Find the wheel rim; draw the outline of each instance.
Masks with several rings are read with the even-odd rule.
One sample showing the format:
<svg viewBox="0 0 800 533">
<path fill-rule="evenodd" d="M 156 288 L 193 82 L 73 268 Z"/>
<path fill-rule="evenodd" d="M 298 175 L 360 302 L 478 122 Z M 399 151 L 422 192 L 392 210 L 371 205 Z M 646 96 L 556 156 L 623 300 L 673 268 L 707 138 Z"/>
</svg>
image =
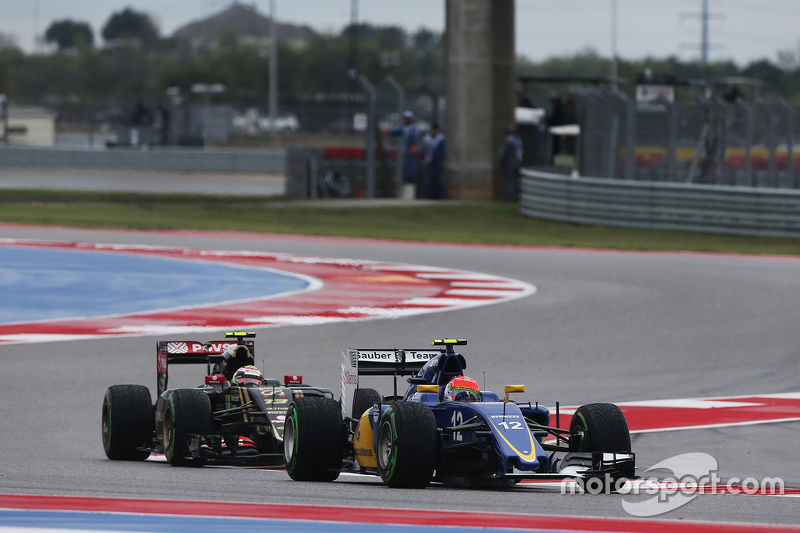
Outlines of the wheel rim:
<svg viewBox="0 0 800 533">
<path fill-rule="evenodd" d="M 171 411 L 167 410 L 165 414 L 164 421 L 164 451 L 167 455 L 172 446 L 172 442 L 174 434 Z"/>
<path fill-rule="evenodd" d="M 587 429 L 588 425 L 584 416 L 583 413 L 576 413 L 580 420 L 576 425 L 576 430 L 582 432 L 580 447 L 581 451 L 587 451 L 589 448 L 588 430 Z"/>
<path fill-rule="evenodd" d="M 284 431 L 284 458 L 286 463 L 290 463 L 293 457 L 296 438 L 296 431 L 294 417 L 293 415 L 286 420 Z"/>
<path fill-rule="evenodd" d="M 108 449 L 109 435 L 109 410 L 107 404 L 104 403 L 102 413 L 102 438 L 104 447 Z"/>
<path fill-rule="evenodd" d="M 381 469 L 386 470 L 390 463 L 393 452 L 393 445 L 391 424 L 385 423 L 380 428 L 377 446 L 377 458 Z"/>
</svg>

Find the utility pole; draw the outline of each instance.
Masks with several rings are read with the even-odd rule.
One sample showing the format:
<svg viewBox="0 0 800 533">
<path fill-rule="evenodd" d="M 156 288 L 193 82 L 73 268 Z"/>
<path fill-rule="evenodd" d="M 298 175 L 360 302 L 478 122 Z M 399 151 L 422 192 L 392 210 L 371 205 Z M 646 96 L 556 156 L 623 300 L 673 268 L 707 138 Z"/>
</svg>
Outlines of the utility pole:
<svg viewBox="0 0 800 533">
<path fill-rule="evenodd" d="M 681 14 L 681 18 L 692 18 L 700 20 L 701 28 L 701 37 L 699 47 L 701 62 L 704 66 L 708 64 L 709 58 L 709 51 L 712 47 L 709 37 L 709 23 L 712 18 L 720 18 L 716 15 L 709 12 L 709 0 L 701 0 L 701 9 L 700 13 L 685 13 Z M 682 44 L 681 48 L 697 49 L 699 45 L 691 44 Z"/>
<path fill-rule="evenodd" d="M 358 20 L 359 0 L 351 0 L 351 16 L 349 42 L 348 72 L 359 72 L 358 65 L 358 50 L 359 46 L 358 37 Z M 346 126 L 343 130 L 342 135 L 347 135 L 352 124 L 356 106 L 353 85 L 357 85 L 357 81 L 351 78 L 353 84 L 348 83 L 346 102 L 344 111 L 345 113 L 344 121 Z M 373 127 L 370 123 L 368 126 Z"/>
<path fill-rule="evenodd" d="M 709 46 L 708 37 L 708 22 L 709 18 L 708 5 L 708 0 L 702 0 L 701 19 L 701 61 L 703 65 L 708 65 L 708 50 Z"/>
<path fill-rule="evenodd" d="M 40 21 L 39 0 L 36 0 L 34 7 L 34 51 L 38 53 L 40 50 L 40 44 L 39 25 Z"/>
<path fill-rule="evenodd" d="M 617 50 L 617 0 L 611 0 L 611 74 L 610 72 L 612 78 L 616 79 L 618 75 Z M 616 86 L 615 81 L 614 84 Z"/>
<path fill-rule="evenodd" d="M 357 26 L 358 24 L 358 18 L 359 4 L 358 0 L 351 0 L 351 13 L 350 38 L 350 46 L 349 69 L 356 69 L 358 72 L 358 47 L 359 47 Z"/>
<path fill-rule="evenodd" d="M 0 94 L 0 124 L 3 128 L 3 133 L 0 139 L 3 143 L 3 144 L 8 145 L 9 141 L 9 135 L 8 112 L 8 103 L 7 98 L 5 94 Z"/>
<path fill-rule="evenodd" d="M 271 128 L 271 133 L 273 137 L 277 135 L 277 127 L 278 99 L 277 95 L 278 89 L 278 41 L 276 17 L 276 0 L 270 0 L 270 46 L 269 83 L 269 112 Z"/>
</svg>

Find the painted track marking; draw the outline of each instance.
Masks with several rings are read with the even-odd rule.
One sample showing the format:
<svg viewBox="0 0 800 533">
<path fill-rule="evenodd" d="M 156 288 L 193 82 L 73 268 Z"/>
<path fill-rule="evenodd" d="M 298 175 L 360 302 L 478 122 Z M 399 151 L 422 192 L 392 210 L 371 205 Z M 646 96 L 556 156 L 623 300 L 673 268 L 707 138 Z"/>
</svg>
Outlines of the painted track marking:
<svg viewBox="0 0 800 533">
<path fill-rule="evenodd" d="M 245 251 L 221 251 L 149 246 L 72 243 L 12 239 L 0 239 L 0 246 L 58 250 L 71 250 L 179 260 L 212 265 L 226 265 L 240 268 L 265 269 L 307 279 L 312 286 L 307 290 L 261 298 L 249 298 L 207 305 L 157 310 L 90 318 L 80 318 L 0 325 L 0 342 L 44 342 L 114 336 L 163 335 L 237 328 L 273 327 L 287 325 L 309 325 L 351 320 L 396 318 L 500 303 L 534 294 L 537 289 L 528 283 L 492 275 L 437 267 L 336 258 L 327 258 Z M 471 288 L 453 284 L 466 282 L 480 282 L 493 288 Z M 455 289 L 456 295 L 448 294 Z"/>
<path fill-rule="evenodd" d="M 249 525 L 267 526 L 277 521 L 285 531 L 321 530 L 334 531 L 374 531 L 378 529 L 392 531 L 403 531 L 392 526 L 415 526 L 440 527 L 444 524 L 454 529 L 441 528 L 441 531 L 457 530 L 462 531 L 602 531 L 670 533 L 677 530 L 687 533 L 708 533 L 722 531 L 734 533 L 768 531 L 775 533 L 800 532 L 800 528 L 791 526 L 674 520 L 543 515 L 463 511 L 445 511 L 426 509 L 394 509 L 229 502 L 199 502 L 172 500 L 157 500 L 45 496 L 0 495 L 0 515 L 7 524 L 9 517 L 16 516 L 18 521 L 14 525 L 18 527 L 36 527 L 40 520 L 50 520 L 49 525 L 70 529 L 80 519 L 80 525 L 99 523 L 102 530 L 113 523 L 115 530 L 125 530 L 126 520 L 135 521 L 137 517 L 184 517 L 184 527 L 157 529 L 171 531 L 220 531 L 203 528 L 203 520 L 195 521 L 189 517 L 252 519 Z M 243 530 L 238 527 L 224 530 Z M 21 516 L 11 514 L 21 511 Z"/>
<path fill-rule="evenodd" d="M 673 399 L 624 402 L 617 403 L 624 414 L 632 434 L 727 427 L 772 423 L 796 422 L 800 420 L 800 392 L 779 393 L 745 396 Z M 562 428 L 568 428 L 571 416 L 578 407 L 560 408 L 560 423 Z M 551 407 L 551 415 L 555 415 L 555 410 Z"/>
<path fill-rule="evenodd" d="M 0 292 L 11 305 L 0 305 L 0 324 L 21 323 L 150 311 L 156 309 L 196 307 L 232 300 L 231 295 L 238 294 L 264 298 L 307 290 L 315 290 L 315 280 L 262 268 L 257 269 L 225 264 L 193 261 L 151 256 L 23 246 L 0 246 Z"/>
</svg>

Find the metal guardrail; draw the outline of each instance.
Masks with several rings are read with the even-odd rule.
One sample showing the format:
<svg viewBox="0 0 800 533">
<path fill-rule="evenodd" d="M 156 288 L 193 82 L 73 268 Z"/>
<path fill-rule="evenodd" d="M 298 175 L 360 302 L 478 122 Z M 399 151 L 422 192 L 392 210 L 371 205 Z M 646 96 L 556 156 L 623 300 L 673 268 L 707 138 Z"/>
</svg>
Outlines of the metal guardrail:
<svg viewBox="0 0 800 533">
<path fill-rule="evenodd" d="M 790 237 L 800 238 L 800 190 L 772 189 L 748 187 L 617 180 L 567 176 L 523 169 L 521 183 L 521 211 L 523 215 L 558 221 L 609 226 L 691 231 L 743 235 Z"/>
<path fill-rule="evenodd" d="M 162 148 L 140 149 L 130 148 L 90 149 L 51 147 L 36 147 L 8 146 L 0 148 L 0 167 L 51 168 L 123 169 L 136 170 L 194 172 L 267 173 L 283 174 L 286 170 L 286 150 L 252 150 L 213 148 L 200 149 L 182 148 Z"/>
</svg>

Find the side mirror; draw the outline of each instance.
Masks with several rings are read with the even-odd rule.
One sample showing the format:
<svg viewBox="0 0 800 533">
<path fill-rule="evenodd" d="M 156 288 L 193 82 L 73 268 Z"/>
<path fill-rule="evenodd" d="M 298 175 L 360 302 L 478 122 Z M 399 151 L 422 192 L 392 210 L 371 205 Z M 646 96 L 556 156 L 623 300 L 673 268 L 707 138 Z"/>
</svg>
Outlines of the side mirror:
<svg viewBox="0 0 800 533">
<path fill-rule="evenodd" d="M 525 385 L 505 385 L 504 392 L 505 390 L 505 402 L 507 403 L 509 400 L 509 393 L 525 393 Z"/>
<path fill-rule="evenodd" d="M 284 385 L 288 386 L 291 385 L 303 385 L 303 379 L 302 375 L 284 375 Z"/>
<path fill-rule="evenodd" d="M 206 375 L 205 378 L 205 385 L 223 385 L 227 382 L 223 375 Z"/>
<path fill-rule="evenodd" d="M 434 393 L 436 394 L 437 402 L 438 404 L 438 398 L 439 386 L 437 385 L 432 385 L 426 384 L 424 385 L 418 385 L 417 388 L 417 392 L 421 392 Z"/>
</svg>

